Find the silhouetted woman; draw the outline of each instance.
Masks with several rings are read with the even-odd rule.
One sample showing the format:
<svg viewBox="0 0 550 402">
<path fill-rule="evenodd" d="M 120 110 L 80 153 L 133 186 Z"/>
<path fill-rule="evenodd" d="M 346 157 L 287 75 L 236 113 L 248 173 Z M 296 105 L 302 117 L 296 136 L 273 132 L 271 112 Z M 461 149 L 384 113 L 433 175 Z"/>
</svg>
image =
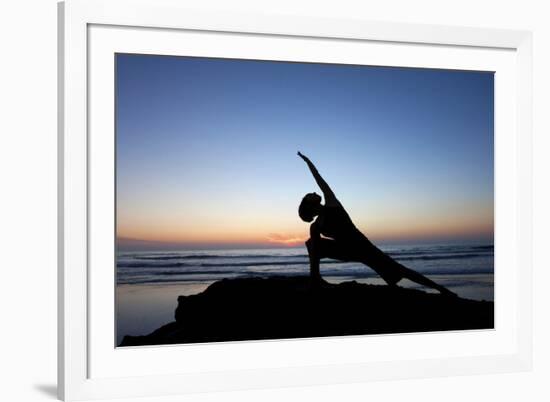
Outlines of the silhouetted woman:
<svg viewBox="0 0 550 402">
<path fill-rule="evenodd" d="M 307 164 L 318 185 L 323 192 L 325 204 L 321 204 L 321 196 L 315 193 L 309 193 L 305 195 L 299 207 L 299 215 L 304 222 L 311 222 L 317 217 L 310 227 L 310 238 L 306 242 L 310 263 L 310 273 L 313 280 L 321 281 L 320 268 L 320 259 L 329 258 L 349 262 L 358 262 L 366 264 L 376 272 L 389 286 L 395 286 L 401 279 L 406 278 L 417 283 L 437 290 L 443 294 L 454 295 L 451 291 L 420 274 L 402 265 L 371 243 L 365 235 L 356 228 L 349 216 L 328 185 L 320 175 L 313 163 L 305 156 L 298 151 L 298 154 Z"/>
</svg>

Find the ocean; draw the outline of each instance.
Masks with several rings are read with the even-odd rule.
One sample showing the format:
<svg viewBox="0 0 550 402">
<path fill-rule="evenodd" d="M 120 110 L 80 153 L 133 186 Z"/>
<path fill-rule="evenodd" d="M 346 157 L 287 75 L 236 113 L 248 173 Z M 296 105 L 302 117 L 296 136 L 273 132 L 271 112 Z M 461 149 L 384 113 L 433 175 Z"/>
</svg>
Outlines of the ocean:
<svg viewBox="0 0 550 402">
<path fill-rule="evenodd" d="M 266 277 L 281 275 L 287 276 L 308 275 L 309 263 L 306 248 L 273 248 L 267 249 L 212 250 L 159 251 L 119 252 L 117 256 L 117 325 L 116 344 L 127 334 L 143 335 L 172 320 L 178 296 L 199 293 L 212 283 L 223 278 L 232 278 L 258 276 Z M 492 244 L 432 244 L 428 245 L 409 245 L 379 246 L 382 250 L 404 265 L 427 276 L 465 298 L 480 300 L 494 300 L 494 248 Z M 369 267 L 358 263 L 345 263 L 329 259 L 321 261 L 321 274 L 325 280 L 336 283 L 353 280 L 364 283 L 381 284 L 385 283 Z M 423 288 L 404 279 L 398 285 L 413 288 Z"/>
</svg>

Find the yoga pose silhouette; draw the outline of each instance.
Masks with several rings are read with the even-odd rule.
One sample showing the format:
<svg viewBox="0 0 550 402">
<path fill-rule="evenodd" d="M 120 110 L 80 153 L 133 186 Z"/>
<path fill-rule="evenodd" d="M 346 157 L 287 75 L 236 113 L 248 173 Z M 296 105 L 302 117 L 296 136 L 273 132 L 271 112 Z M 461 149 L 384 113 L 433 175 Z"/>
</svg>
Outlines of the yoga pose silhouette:
<svg viewBox="0 0 550 402">
<path fill-rule="evenodd" d="M 304 196 L 299 207 L 299 217 L 306 222 L 312 222 L 316 216 L 315 220 L 310 226 L 310 237 L 306 242 L 310 263 L 310 276 L 316 282 L 322 281 L 320 270 L 320 260 L 324 257 L 349 262 L 359 262 L 365 264 L 371 268 L 390 286 L 395 286 L 401 279 L 406 278 L 414 282 L 437 290 L 443 294 L 456 296 L 454 293 L 424 276 L 402 265 L 374 245 L 353 223 L 349 216 L 328 185 L 321 176 L 312 162 L 299 151 L 298 155 L 306 162 L 324 196 L 325 204 L 321 204 L 321 196 L 315 193 L 309 193 Z"/>
</svg>

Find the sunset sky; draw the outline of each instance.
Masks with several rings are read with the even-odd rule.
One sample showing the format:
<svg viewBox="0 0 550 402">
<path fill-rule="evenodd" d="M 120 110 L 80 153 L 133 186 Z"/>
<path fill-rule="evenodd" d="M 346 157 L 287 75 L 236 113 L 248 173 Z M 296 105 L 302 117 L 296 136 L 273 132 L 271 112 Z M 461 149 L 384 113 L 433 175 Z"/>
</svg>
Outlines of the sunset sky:
<svg viewBox="0 0 550 402">
<path fill-rule="evenodd" d="M 303 245 L 309 227 L 297 215 L 298 204 L 305 193 L 318 190 L 304 162 L 295 155 L 298 150 L 310 157 L 358 227 L 374 242 L 400 242 L 470 240 L 490 240 L 493 234 L 493 73 L 474 72 L 176 57 L 140 55 L 116 55 L 117 205 L 117 237 L 122 241 L 137 241 L 180 248 L 288 246 Z"/>
</svg>

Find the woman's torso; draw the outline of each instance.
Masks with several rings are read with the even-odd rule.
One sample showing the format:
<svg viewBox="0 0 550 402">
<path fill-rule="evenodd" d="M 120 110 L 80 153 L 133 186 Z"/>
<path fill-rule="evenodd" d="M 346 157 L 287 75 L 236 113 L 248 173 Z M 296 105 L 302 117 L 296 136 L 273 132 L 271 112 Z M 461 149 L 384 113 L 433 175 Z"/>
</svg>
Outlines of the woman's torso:
<svg viewBox="0 0 550 402">
<path fill-rule="evenodd" d="M 322 235 L 337 240 L 345 240 L 345 241 L 366 239 L 366 237 L 358 230 L 345 210 L 340 204 L 336 206 L 324 206 L 317 220 Z"/>
</svg>

